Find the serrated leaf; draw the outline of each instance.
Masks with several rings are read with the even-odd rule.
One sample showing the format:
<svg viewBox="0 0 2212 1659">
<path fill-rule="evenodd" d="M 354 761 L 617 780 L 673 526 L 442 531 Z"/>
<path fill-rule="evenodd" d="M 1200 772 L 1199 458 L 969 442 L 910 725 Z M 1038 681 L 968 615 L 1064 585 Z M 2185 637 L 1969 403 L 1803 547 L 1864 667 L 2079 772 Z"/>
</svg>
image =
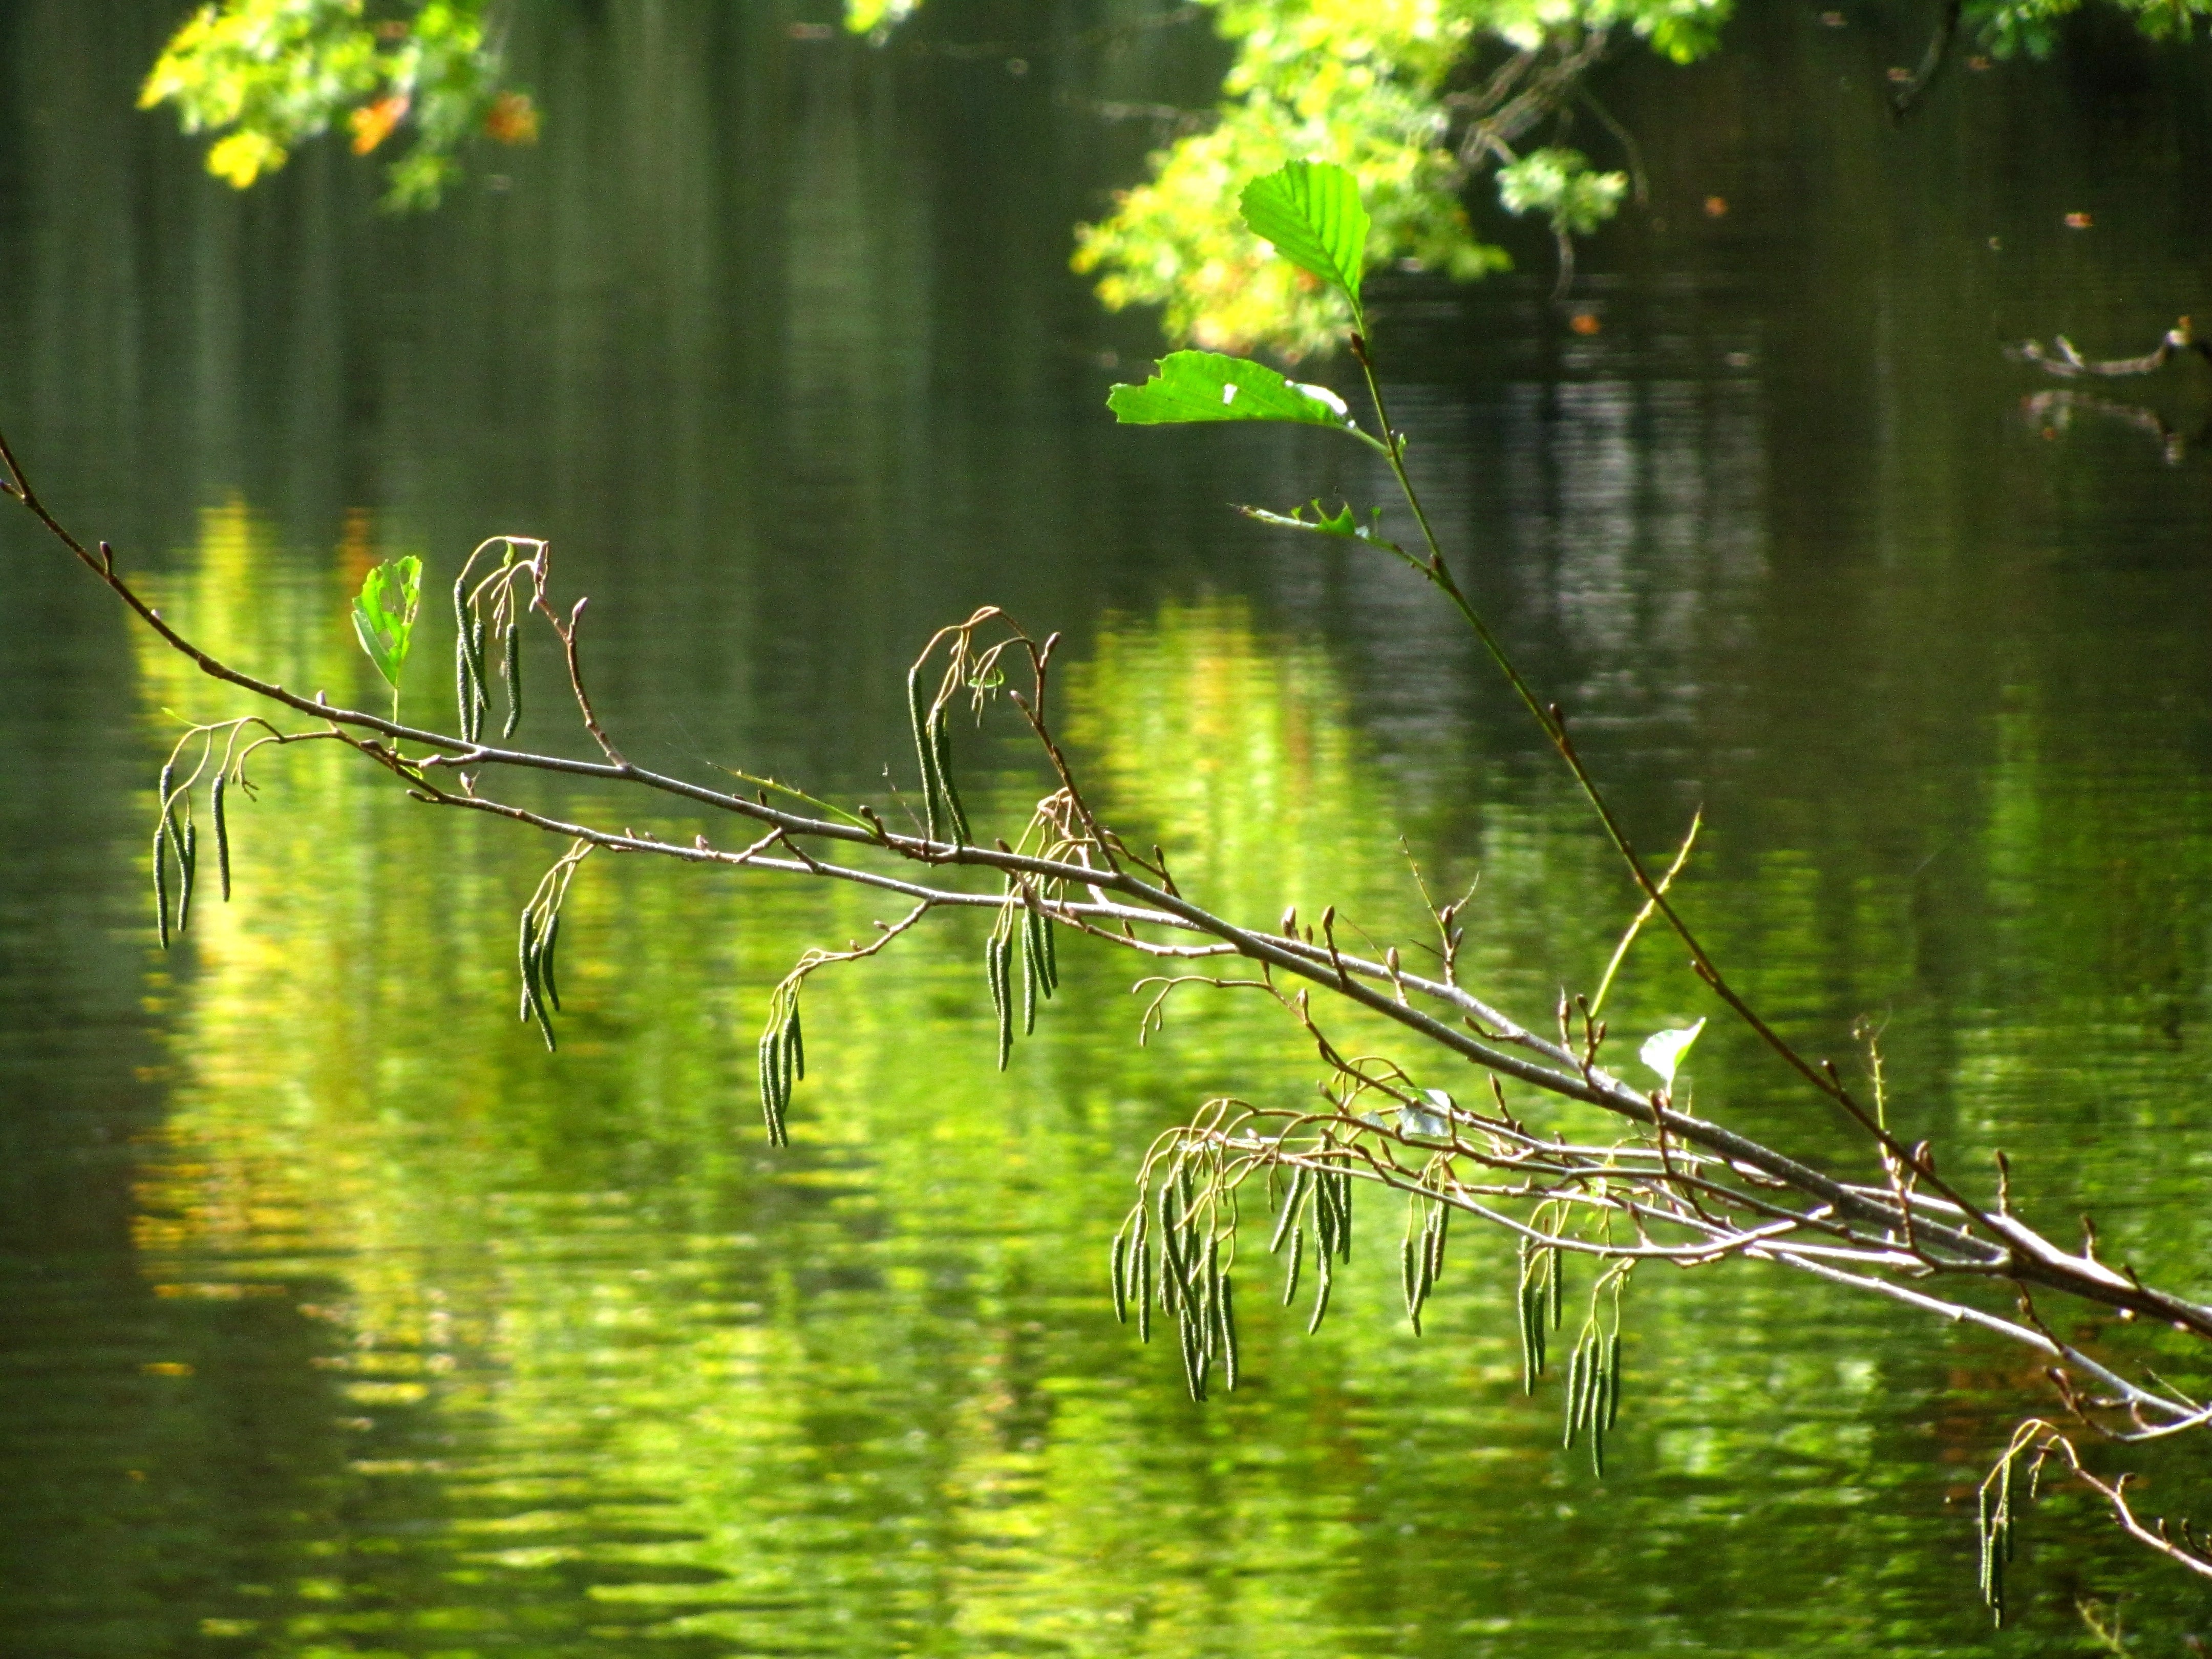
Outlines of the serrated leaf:
<svg viewBox="0 0 2212 1659">
<path fill-rule="evenodd" d="M 1320 533 L 1346 538 L 1358 538 L 1362 529 L 1347 503 L 1336 515 L 1330 515 L 1317 499 L 1310 503 L 1315 516 L 1310 520 L 1304 517 L 1305 507 L 1296 507 L 1287 515 L 1275 514 L 1263 509 L 1250 509 L 1250 515 L 1262 521 L 1283 526 L 1304 529 Z"/>
<path fill-rule="evenodd" d="M 1110 389 L 1107 404 L 1121 423 L 1148 424 L 1225 421 L 1271 421 L 1322 425 L 1344 429 L 1351 426 L 1343 400 L 1327 388 L 1297 384 L 1261 363 L 1210 352 L 1184 349 L 1162 359 L 1154 375 L 1140 386 L 1118 385 Z"/>
<path fill-rule="evenodd" d="M 1314 516 L 1308 519 L 1305 507 L 1298 507 L 1285 514 L 1249 506 L 1241 506 L 1237 510 L 1247 517 L 1272 526 L 1360 540 L 1402 556 L 1402 548 L 1376 535 L 1372 525 L 1360 525 L 1348 504 L 1333 516 L 1316 500 L 1310 504 Z"/>
<path fill-rule="evenodd" d="M 353 607 L 353 619 L 359 642 L 382 678 L 397 692 L 399 678 L 410 648 L 412 630 L 419 607 L 421 562 L 418 557 L 408 556 L 375 566 L 367 574 Z"/>
<path fill-rule="evenodd" d="M 1246 185 L 1239 204 L 1246 226 L 1294 264 L 1340 289 L 1350 301 L 1357 323 L 1361 314 L 1360 291 L 1370 222 L 1352 175 L 1344 168 L 1327 163 L 1292 161 Z"/>
<path fill-rule="evenodd" d="M 1664 1085 L 1671 1091 L 1680 1060 L 1705 1028 L 1706 1021 L 1702 1018 L 1691 1027 L 1659 1031 L 1645 1040 L 1638 1051 L 1642 1063 L 1661 1078 Z"/>
</svg>

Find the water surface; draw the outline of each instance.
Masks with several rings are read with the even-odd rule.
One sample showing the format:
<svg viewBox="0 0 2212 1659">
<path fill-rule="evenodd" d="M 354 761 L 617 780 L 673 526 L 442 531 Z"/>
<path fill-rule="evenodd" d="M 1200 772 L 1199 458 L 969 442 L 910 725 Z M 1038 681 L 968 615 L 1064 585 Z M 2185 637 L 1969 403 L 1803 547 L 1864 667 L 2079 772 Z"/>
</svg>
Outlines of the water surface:
<svg viewBox="0 0 2212 1659">
<path fill-rule="evenodd" d="M 1313 1085 L 1310 1052 L 1255 1005 L 1187 999 L 1143 1048 L 1125 964 L 1071 950 L 1064 994 L 999 1075 L 974 924 L 953 920 L 816 985 L 792 1149 L 767 1149 L 750 1079 L 768 989 L 808 944 L 843 942 L 888 912 L 866 898 L 595 859 L 571 900 L 560 1054 L 513 1021 L 512 917 L 558 848 L 422 810 L 315 749 L 272 757 L 238 818 L 239 896 L 159 953 L 143 882 L 153 775 L 176 719 L 237 712 L 17 524 L 0 524 L 0 826 L 12 855 L 0 888 L 0 1549 L 9 1650 L 30 1654 L 1080 1654 L 2039 1653 L 2083 1650 L 2087 1599 L 2163 1653 L 2208 1625 L 2202 1593 L 2062 1496 L 2029 1522 L 2015 1630 L 1994 1635 L 1973 1597 L 1970 1489 L 2017 1414 L 2048 1406 L 2022 1356 L 1753 1267 L 1639 1279 L 1631 1301 L 1628 1405 L 1606 1478 L 1557 1449 L 1556 1396 L 1521 1397 L 1502 1249 L 1466 1231 L 1420 1340 L 1371 1242 L 1321 1336 L 1247 1291 L 1246 1387 L 1200 1409 L 1105 1308 L 1103 1253 L 1146 1141 L 1211 1094 L 1290 1099 Z M 1418 928 L 1407 852 L 1442 886 L 1475 879 L 1470 976 L 1533 1014 L 1595 976 L 1629 905 L 1625 887 L 1490 672 L 1402 572 L 1268 540 L 1224 504 L 1380 495 L 1383 479 L 1322 434 L 1118 433 L 1100 404 L 1158 348 L 1145 319 L 1104 317 L 1064 267 L 1070 225 L 1136 175 L 1152 131 L 1100 106 L 1203 98 L 1218 52 L 1188 27 L 1053 43 L 1140 9 L 1067 7 L 1050 26 L 936 0 L 921 51 L 795 41 L 775 7 L 549 6 L 520 32 L 547 139 L 424 221 L 378 216 L 370 179 L 319 151 L 241 200 L 130 97 L 169 9 L 29 0 L 0 9 L 0 405 L 52 496 L 201 635 L 295 684 L 368 694 L 343 606 L 368 562 L 414 551 L 441 572 L 490 531 L 552 535 L 568 591 L 590 592 L 606 710 L 632 754 L 709 779 L 722 763 L 866 794 L 905 763 L 898 678 L 930 628 L 988 599 L 1068 638 L 1062 715 L 1102 799 L 1231 915 L 1333 903 L 1380 939 Z M 1652 210 L 1594 242 L 1563 305 L 1536 243 L 1504 225 L 1527 273 L 1462 291 L 1397 276 L 1381 293 L 1377 343 L 1444 533 L 1651 843 L 1709 817 L 1688 898 L 1712 943 L 1796 1036 L 1844 1056 L 1855 1021 L 1881 1026 L 1902 1115 L 1966 1171 L 2006 1147 L 2040 1222 L 2094 1208 L 2110 1255 L 2202 1293 L 2212 860 L 2212 394 L 2194 368 L 2067 408 L 1996 346 L 2065 331 L 2091 352 L 2133 353 L 2207 296 L 2205 70 L 2137 53 L 1958 77 L 1901 131 L 1877 115 L 1883 68 L 1908 50 L 1871 8 L 1837 31 L 1792 9 L 1747 21 L 1714 64 L 1617 72 L 1607 94 L 1645 141 Z M 1692 1067 L 1702 1108 L 1816 1157 L 1842 1142 L 1749 1045 L 1717 1030 Z M 972 799 L 1011 828 L 1045 783 L 997 727 L 965 748 Z M 1615 997 L 1626 1031 L 1705 1012 L 1680 964 L 1646 947 Z M 2212 1473 L 2187 1454 L 2155 1467 L 2147 1501 L 2185 1510 Z M 637 823 L 636 811 L 549 786 L 540 802 Z M 409 706 L 442 709 L 434 652 Z"/>
</svg>

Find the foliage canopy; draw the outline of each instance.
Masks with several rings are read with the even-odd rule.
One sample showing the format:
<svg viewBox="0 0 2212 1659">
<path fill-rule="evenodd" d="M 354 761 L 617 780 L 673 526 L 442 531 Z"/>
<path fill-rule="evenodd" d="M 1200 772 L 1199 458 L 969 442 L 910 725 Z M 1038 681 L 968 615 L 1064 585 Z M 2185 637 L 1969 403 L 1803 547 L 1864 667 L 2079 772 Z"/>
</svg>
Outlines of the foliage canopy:
<svg viewBox="0 0 2212 1659">
<path fill-rule="evenodd" d="M 1629 176 L 1560 143 L 1529 143 L 1583 107 L 1620 136 L 1586 86 L 1586 74 L 1625 40 L 1683 64 L 1716 51 L 1735 0 L 1198 0 L 1235 53 L 1218 103 L 1195 131 L 1152 155 L 1151 179 L 1121 193 L 1108 217 L 1078 228 L 1075 260 L 1109 307 L 1158 304 L 1170 338 L 1230 351 L 1264 344 L 1291 358 L 1333 348 L 1338 316 L 1327 282 L 1306 262 L 1281 263 L 1227 205 L 1239 185 L 1310 155 L 1337 157 L 1367 204 L 1366 258 L 1471 279 L 1509 264 L 1504 251 L 1481 239 L 1468 210 L 1468 185 L 1493 169 L 1501 207 L 1547 222 L 1571 269 L 1573 242 L 1614 217 L 1628 192 Z M 185 131 L 214 135 L 208 169 L 241 189 L 280 167 L 300 145 L 341 127 L 358 155 L 393 149 L 386 199 L 396 209 L 433 206 L 461 173 L 460 151 L 473 139 L 527 144 L 538 136 L 539 113 L 527 92 L 507 85 L 497 0 L 402 0 L 372 15 L 366 0 L 207 0 L 170 40 L 143 87 L 142 106 L 173 105 Z M 2081 0 L 1968 0 L 1939 8 L 1936 41 L 1914 84 L 1917 93 L 1961 34 L 1996 55 L 2048 55 Z M 2107 0 L 2155 40 L 2190 39 L 2212 0 Z M 922 0 L 843 0 L 846 29 L 880 43 L 915 14 Z"/>
<path fill-rule="evenodd" d="M 1352 174 L 1372 216 L 1367 257 L 1473 279 L 1510 263 L 1503 251 L 1478 239 L 1462 197 L 1474 173 L 1492 163 L 1516 164 L 1522 135 L 1560 108 L 1619 31 L 1681 63 L 1712 50 L 1732 0 L 1210 0 L 1218 29 L 1238 46 L 1214 126 L 1154 155 L 1152 179 L 1121 194 L 1110 217 L 1078 231 L 1077 269 L 1100 273 L 1099 294 L 1108 305 L 1162 304 L 1170 336 L 1227 350 L 1265 343 L 1293 357 L 1330 347 L 1337 331 L 1330 301 L 1305 270 L 1272 259 L 1259 237 L 1221 208 L 1238 184 L 1305 155 L 1333 155 Z M 1550 197 L 1527 196 L 1522 209 L 1571 216 L 1578 234 L 1609 216 L 1628 185 L 1625 173 L 1595 171 L 1576 152 L 1549 152 L 1554 182 Z"/>
<path fill-rule="evenodd" d="M 460 169 L 454 152 L 472 134 L 511 145 L 534 141 L 538 118 L 528 94 L 501 86 L 501 60 L 485 0 L 416 0 L 404 15 L 373 21 L 361 0 L 215 0 L 195 13 L 173 36 L 143 86 L 141 107 L 173 103 L 185 131 L 220 133 L 207 155 L 208 170 L 241 190 L 284 165 L 293 149 L 343 122 L 356 155 L 368 155 L 402 133 L 409 142 L 387 172 L 389 204 L 398 208 L 434 206 Z"/>
</svg>

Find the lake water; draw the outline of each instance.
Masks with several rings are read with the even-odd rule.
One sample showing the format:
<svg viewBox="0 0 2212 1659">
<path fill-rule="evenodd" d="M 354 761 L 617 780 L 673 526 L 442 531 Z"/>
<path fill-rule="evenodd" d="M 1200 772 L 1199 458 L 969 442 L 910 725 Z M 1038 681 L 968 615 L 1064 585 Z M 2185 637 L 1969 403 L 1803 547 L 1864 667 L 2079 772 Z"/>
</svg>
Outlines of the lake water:
<svg viewBox="0 0 2212 1659">
<path fill-rule="evenodd" d="M 1971 1490 L 2018 1415 L 2051 1407 L 2026 1356 L 1757 1267 L 1638 1279 L 1629 1302 L 1626 1407 L 1604 1480 L 1559 1449 L 1557 1389 L 1521 1396 L 1504 1248 L 1467 1228 L 1419 1340 L 1370 1246 L 1320 1336 L 1249 1294 L 1243 1388 L 1194 1407 L 1169 1346 L 1139 1346 L 1109 1316 L 1103 1252 L 1148 1138 L 1214 1093 L 1289 1099 L 1313 1086 L 1310 1050 L 1255 1006 L 1190 997 L 1141 1048 L 1127 963 L 1072 947 L 1039 1033 L 998 1073 L 976 925 L 954 920 L 815 983 L 791 1149 L 767 1148 L 750 1079 L 768 990 L 799 953 L 894 914 L 860 896 L 594 859 L 570 899 L 560 1054 L 514 1022 L 513 917 L 558 846 L 425 811 L 314 748 L 264 757 L 261 799 L 234 808 L 238 895 L 159 952 L 145 884 L 154 776 L 177 719 L 238 713 L 18 520 L 0 525 L 0 1650 L 46 1659 L 165 1655 L 1105 1655 L 2039 1654 L 2096 1650 L 2081 1607 L 2151 1654 L 2212 1630 L 2207 1593 L 2062 1495 L 2029 1517 L 2011 1628 L 1994 1634 L 1975 1595 Z M 710 780 L 732 765 L 857 796 L 906 764 L 900 677 L 931 629 L 988 599 L 1066 639 L 1063 718 L 1102 799 L 1220 908 L 1258 921 L 1328 902 L 1380 939 L 1419 925 L 1401 838 L 1437 884 L 1474 880 L 1468 977 L 1534 1017 L 1601 968 L 1630 897 L 1535 739 L 1447 615 L 1403 571 L 1268 538 L 1225 503 L 1382 495 L 1376 470 L 1324 434 L 1117 431 L 1102 399 L 1161 348 L 1146 319 L 1104 315 L 1066 266 L 1071 227 L 1137 177 L 1157 133 L 1128 104 L 1206 101 L 1219 49 L 1152 6 L 941 1 L 890 50 L 793 38 L 783 5 L 550 4 L 522 21 L 516 52 L 548 125 L 427 219 L 381 216 L 365 170 L 324 146 L 241 199 L 131 97 L 174 9 L 118 0 L 0 4 L 0 419 L 53 500 L 201 637 L 297 685 L 370 696 L 343 606 L 370 562 L 414 551 L 438 580 L 487 532 L 550 535 L 564 591 L 589 593 L 605 712 L 633 756 Z M 1573 294 L 1554 304 L 1542 240 L 1504 225 L 1524 271 L 1463 290 L 1407 276 L 1381 285 L 1376 345 L 1449 544 L 1652 845 L 1708 817 L 1686 902 L 1792 1035 L 1847 1060 L 1855 1021 L 1881 1024 L 1900 1121 L 1972 1182 L 2007 1148 L 2027 1212 L 2062 1237 L 2092 1208 L 2110 1256 L 2201 1297 L 2212 1212 L 2212 376 L 2192 362 L 2068 406 L 1999 344 L 2063 331 L 2094 355 L 2132 355 L 2211 295 L 2212 82 L 2205 62 L 2130 47 L 1953 77 L 1899 130 L 1878 102 L 1918 22 L 1760 8 L 1708 66 L 1625 65 L 1601 84 L 1644 146 L 1653 204 L 1585 247 Z M 1702 1109 L 1817 1158 L 1842 1142 L 1768 1060 L 1717 1030 L 1689 1067 Z M 1012 830 L 1044 786 L 1010 732 L 963 746 L 978 817 Z M 1706 1012 L 1694 982 L 1656 941 L 1614 994 L 1631 1033 Z M 2142 1460 L 2152 1511 L 2212 1515 L 2212 1459 Z M 440 641 L 407 692 L 416 714 L 447 719 Z M 533 799 L 621 824 L 641 810 L 549 787 Z M 2203 1356 L 2112 1342 L 2198 1386 Z M 525 731 L 574 741 L 549 696 Z"/>
</svg>

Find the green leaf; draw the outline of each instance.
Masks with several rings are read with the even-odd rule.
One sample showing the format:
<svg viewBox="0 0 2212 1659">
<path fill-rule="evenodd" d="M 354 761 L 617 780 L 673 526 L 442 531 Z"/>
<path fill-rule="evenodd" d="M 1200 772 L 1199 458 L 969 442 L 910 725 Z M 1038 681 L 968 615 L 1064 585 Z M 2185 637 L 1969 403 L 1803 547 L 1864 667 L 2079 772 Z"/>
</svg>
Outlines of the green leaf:
<svg viewBox="0 0 2212 1659">
<path fill-rule="evenodd" d="M 1340 290 L 1352 305 L 1356 325 L 1361 321 L 1360 290 L 1370 222 L 1352 175 L 1342 167 L 1323 163 L 1293 161 L 1248 184 L 1239 201 L 1244 222 L 1253 233 L 1268 241 L 1284 258 Z"/>
<path fill-rule="evenodd" d="M 1362 531 L 1348 503 L 1334 516 L 1328 514 L 1317 499 L 1310 503 L 1315 517 L 1311 521 L 1304 518 L 1304 508 L 1294 508 L 1290 515 L 1273 514 L 1261 510 L 1256 511 L 1252 515 L 1268 522 L 1314 530 L 1321 533 L 1349 538 L 1361 537 Z"/>
<path fill-rule="evenodd" d="M 1376 535 L 1373 524 L 1361 525 L 1347 503 L 1337 515 L 1330 515 L 1317 500 L 1310 503 L 1314 517 L 1307 518 L 1305 507 L 1295 508 L 1288 514 L 1243 505 L 1237 510 L 1248 518 L 1273 526 L 1364 541 L 1404 556 L 1402 548 Z M 1374 516 L 1379 521 L 1379 509 Z"/>
<path fill-rule="evenodd" d="M 1662 1079 L 1663 1085 L 1671 1091 L 1680 1060 L 1706 1025 L 1702 1018 L 1692 1027 L 1659 1031 L 1646 1040 L 1638 1051 L 1643 1064 Z"/>
<path fill-rule="evenodd" d="M 1155 374 L 1141 386 L 1117 385 L 1109 392 L 1108 405 L 1122 424 L 1155 424 L 1220 421 L 1273 421 L 1313 424 L 1354 430 L 1342 399 L 1327 388 L 1299 384 L 1257 362 L 1205 351 L 1183 350 L 1163 358 Z"/>
<path fill-rule="evenodd" d="M 412 555 L 378 565 L 367 574 L 353 607 L 353 622 L 362 648 L 397 697 L 399 678 L 409 653 L 420 599 L 421 560 Z"/>
</svg>

